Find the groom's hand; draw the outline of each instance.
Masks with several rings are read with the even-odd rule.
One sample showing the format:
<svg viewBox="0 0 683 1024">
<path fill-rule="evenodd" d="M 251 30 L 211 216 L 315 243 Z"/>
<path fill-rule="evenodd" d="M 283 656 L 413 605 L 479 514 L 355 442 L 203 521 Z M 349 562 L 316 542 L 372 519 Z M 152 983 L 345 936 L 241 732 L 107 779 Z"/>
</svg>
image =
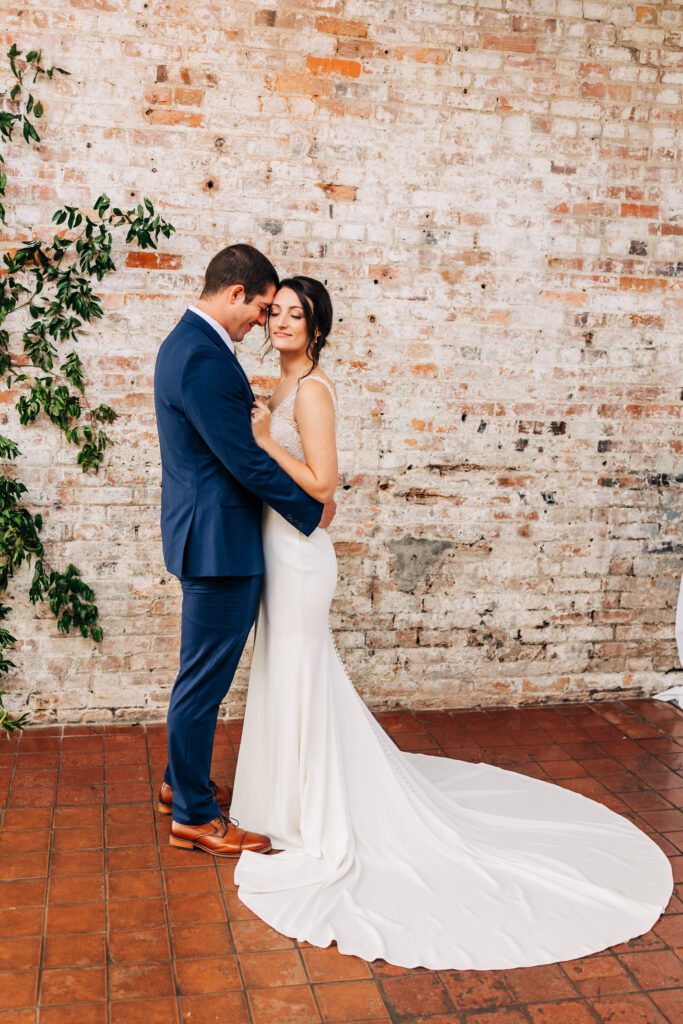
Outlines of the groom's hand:
<svg viewBox="0 0 683 1024">
<path fill-rule="evenodd" d="M 320 519 L 319 528 L 323 529 L 327 529 L 331 523 L 336 513 L 336 503 L 333 498 L 325 503 L 321 520 Z"/>
</svg>

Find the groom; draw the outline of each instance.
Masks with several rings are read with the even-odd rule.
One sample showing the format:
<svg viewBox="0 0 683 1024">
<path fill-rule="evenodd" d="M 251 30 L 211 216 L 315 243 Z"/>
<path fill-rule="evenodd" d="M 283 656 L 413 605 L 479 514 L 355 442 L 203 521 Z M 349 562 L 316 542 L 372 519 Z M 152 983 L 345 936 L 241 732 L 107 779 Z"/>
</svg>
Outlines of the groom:
<svg viewBox="0 0 683 1024">
<path fill-rule="evenodd" d="M 268 852 L 270 844 L 268 837 L 244 831 L 226 818 L 232 792 L 209 778 L 218 709 L 230 686 L 257 611 L 264 567 L 261 539 L 262 502 L 267 503 L 308 537 L 318 525 L 327 526 L 335 512 L 307 495 L 253 440 L 250 418 L 254 396 L 234 348 L 256 324 L 263 326 L 278 285 L 277 273 L 268 259 L 252 246 L 237 243 L 220 251 L 208 264 L 202 293 L 195 307 L 191 305 L 159 348 L 154 374 L 154 397 L 162 465 L 161 528 L 165 568 L 179 578 L 182 591 L 180 665 L 168 708 L 168 762 L 158 796 L 158 811 L 172 816 L 169 844 L 186 848 L 197 847 L 217 856 L 238 856 L 244 849 Z"/>
</svg>

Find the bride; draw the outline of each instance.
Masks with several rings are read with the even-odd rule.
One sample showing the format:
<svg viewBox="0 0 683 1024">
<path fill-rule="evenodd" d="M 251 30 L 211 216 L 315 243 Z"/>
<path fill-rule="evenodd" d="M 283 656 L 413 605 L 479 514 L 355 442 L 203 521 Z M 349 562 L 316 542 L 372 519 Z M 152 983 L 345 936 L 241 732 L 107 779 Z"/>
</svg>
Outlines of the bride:
<svg viewBox="0 0 683 1024">
<path fill-rule="evenodd" d="M 267 505 L 263 522 L 265 572 L 231 812 L 252 829 L 270 836 L 277 855 L 243 852 L 234 873 L 241 901 L 269 925 L 288 936 L 324 948 L 335 941 L 340 952 L 405 967 L 487 970 L 539 965 L 586 956 L 649 931 L 664 909 L 674 887 L 668 859 L 655 843 L 629 821 L 604 806 L 570 790 L 495 766 L 400 751 L 361 701 L 340 660 L 327 621 L 337 575 L 335 551 L 326 532 L 318 527 L 308 539 Z M 270 308 L 267 335 L 280 357 L 281 377 L 268 406 L 257 401 L 251 415 L 256 442 L 308 493 L 325 502 L 333 493 L 337 478 L 335 387 L 318 363 L 332 325 L 332 304 L 322 283 L 300 275 L 283 281 Z"/>
</svg>

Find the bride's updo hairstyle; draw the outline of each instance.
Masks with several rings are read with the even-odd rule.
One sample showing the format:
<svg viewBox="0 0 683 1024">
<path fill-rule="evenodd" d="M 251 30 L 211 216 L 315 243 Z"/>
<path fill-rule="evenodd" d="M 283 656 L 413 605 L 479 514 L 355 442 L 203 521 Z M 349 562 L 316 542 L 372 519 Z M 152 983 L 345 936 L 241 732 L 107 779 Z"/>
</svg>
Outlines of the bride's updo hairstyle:
<svg viewBox="0 0 683 1024">
<path fill-rule="evenodd" d="M 333 310 L 330 296 L 324 285 L 318 280 L 302 275 L 297 275 L 280 281 L 278 290 L 285 287 L 291 289 L 298 297 L 302 306 L 307 327 L 308 341 L 306 352 L 313 364 L 309 373 L 318 365 L 321 350 L 325 347 L 333 323 Z M 266 324 L 266 341 L 269 351 L 272 347 L 269 321 L 269 317 Z"/>
</svg>

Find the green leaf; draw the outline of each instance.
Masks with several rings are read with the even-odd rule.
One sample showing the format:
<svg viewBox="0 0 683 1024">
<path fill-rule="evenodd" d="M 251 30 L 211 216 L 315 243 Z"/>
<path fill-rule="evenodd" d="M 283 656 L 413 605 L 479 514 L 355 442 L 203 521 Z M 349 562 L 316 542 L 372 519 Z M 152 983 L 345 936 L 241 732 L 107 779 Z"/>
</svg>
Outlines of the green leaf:
<svg viewBox="0 0 683 1024">
<path fill-rule="evenodd" d="M 13 440 L 2 435 L 0 435 L 0 457 L 10 459 L 16 458 L 22 453 L 18 446 Z"/>
<path fill-rule="evenodd" d="M 92 410 L 92 417 L 95 421 L 111 423 L 117 418 L 117 413 L 112 408 L 105 404 L 101 404 Z"/>
<path fill-rule="evenodd" d="M 12 716 L 7 708 L 5 708 L 2 699 L 6 691 L 0 691 L 0 727 L 6 731 L 8 741 L 10 741 L 12 733 L 16 730 L 23 730 L 28 720 L 28 714 L 24 713 L 17 717 Z M 14 663 L 4 658 L 0 664 L 0 670 L 6 672 L 9 667 L 15 667 Z"/>
<path fill-rule="evenodd" d="M 81 360 L 76 352 L 71 352 L 65 361 L 60 367 L 60 369 L 75 387 L 82 392 L 84 392 L 84 378 Z"/>
<path fill-rule="evenodd" d="M 32 139 L 37 142 L 39 142 L 40 138 L 33 125 L 28 119 L 24 118 L 23 123 L 23 136 L 27 143 Z"/>
<path fill-rule="evenodd" d="M 101 194 L 97 199 L 94 204 L 94 208 L 101 218 L 107 210 L 108 210 L 110 206 L 110 202 L 108 196 L 105 194 Z"/>
</svg>

